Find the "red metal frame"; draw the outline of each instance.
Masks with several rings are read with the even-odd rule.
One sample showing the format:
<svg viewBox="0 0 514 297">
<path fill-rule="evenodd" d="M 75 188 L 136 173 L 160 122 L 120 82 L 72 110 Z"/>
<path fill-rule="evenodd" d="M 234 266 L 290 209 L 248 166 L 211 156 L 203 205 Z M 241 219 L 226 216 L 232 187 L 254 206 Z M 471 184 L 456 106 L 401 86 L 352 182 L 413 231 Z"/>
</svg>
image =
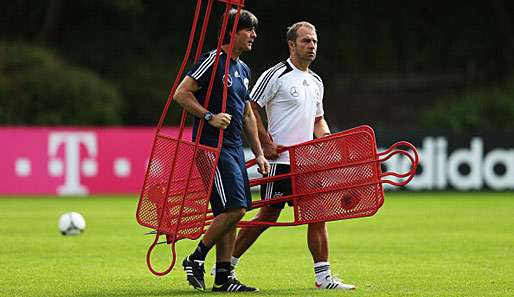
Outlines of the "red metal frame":
<svg viewBox="0 0 514 297">
<path fill-rule="evenodd" d="M 334 134 L 330 136 L 291 146 L 282 148 L 280 152 L 289 151 L 291 159 L 291 172 L 270 177 L 266 177 L 250 180 L 250 187 L 291 178 L 293 194 L 283 197 L 266 200 L 254 201 L 252 205 L 254 209 L 293 200 L 294 208 L 294 222 L 269 222 L 241 221 L 237 227 L 268 226 L 291 226 L 368 216 L 374 215 L 383 204 L 384 198 L 382 183 L 387 183 L 396 186 L 403 186 L 410 182 L 415 175 L 419 159 L 418 153 L 413 145 L 404 141 L 397 142 L 385 151 L 378 153 L 376 149 L 376 142 L 373 129 L 368 126 L 362 126 Z M 367 147 L 373 149 L 369 151 L 370 157 L 366 160 L 331 165 L 298 173 L 296 159 L 297 155 L 291 152 L 304 147 L 320 145 L 352 137 L 363 134 L 369 143 Z M 370 187 L 374 185 L 377 189 L 372 206 L 359 213 L 349 212 L 330 217 L 320 217 L 309 220 L 300 220 L 299 210 L 296 204 L 311 200 L 318 195 L 337 193 Z M 367 165 L 373 167 L 373 175 L 364 182 L 348 184 L 330 188 L 322 187 L 303 193 L 298 193 L 295 176 L 309 176 L 330 171 Z M 382 172 L 380 164 L 397 155 L 402 155 L 408 158 L 411 164 L 409 171 L 404 173 L 388 172 Z M 403 178 L 402 182 L 395 182 L 385 178 L 391 176 Z M 247 162 L 247 168 L 255 165 L 255 159 Z M 398 149 L 400 147 L 407 147 L 410 151 Z M 214 216 L 206 216 L 207 220 L 212 220 Z"/>
<path fill-rule="evenodd" d="M 398 186 L 404 186 L 414 177 L 419 159 L 418 153 L 413 145 L 405 141 L 401 141 L 394 144 L 386 151 L 379 153 L 376 150 L 376 143 L 373 130 L 367 126 L 361 126 L 356 128 L 334 134 L 328 137 L 318 139 L 282 149 L 289 151 L 291 159 L 291 172 L 271 177 L 267 177 L 255 179 L 249 182 L 252 186 L 261 185 L 271 182 L 291 178 L 292 184 L 292 195 L 266 200 L 257 201 L 253 203 L 253 207 L 256 208 L 281 203 L 292 200 L 294 205 L 294 216 L 295 220 L 292 222 L 266 222 L 244 221 L 240 222 L 239 227 L 263 226 L 289 226 L 345 219 L 366 216 L 370 216 L 376 213 L 383 203 L 383 192 L 382 183 L 386 183 Z M 296 155 L 291 153 L 297 148 L 332 142 L 338 139 L 342 139 L 356 135 L 363 134 L 369 138 L 370 143 L 370 147 L 373 147 L 372 156 L 369 160 L 339 164 L 302 172 L 298 172 L 297 168 Z M 338 216 L 330 218 L 320 218 L 308 220 L 299 220 L 299 210 L 296 206 L 299 201 L 305 202 L 319 194 L 341 193 L 342 191 L 362 188 L 368 186 L 377 186 L 380 190 L 378 194 L 375 198 L 377 202 L 374 207 L 364 214 L 360 213 L 342 213 Z M 363 165 L 370 165 L 374 168 L 373 175 L 365 182 L 357 183 L 330 188 L 323 187 L 304 193 L 297 193 L 298 186 L 294 177 L 303 175 L 306 176 L 345 168 L 358 167 Z M 406 173 L 386 172 L 382 174 L 380 164 L 396 155 L 401 155 L 405 156 L 410 160 L 411 164 L 410 170 Z M 394 182 L 384 177 L 393 176 L 406 179 L 400 182 Z M 407 147 L 411 152 L 405 150 L 397 149 L 399 147 Z M 249 161 L 246 166 L 253 166 L 255 162 Z"/>
<path fill-rule="evenodd" d="M 293 192 L 290 196 L 253 202 L 253 209 L 290 200 L 294 200 L 294 222 L 240 222 L 238 227 L 264 226 L 289 226 L 374 215 L 383 204 L 383 192 L 382 183 L 400 186 L 407 184 L 414 176 L 419 159 L 414 146 L 407 142 L 398 142 L 384 152 L 377 153 L 374 131 L 369 126 L 362 126 L 283 149 L 288 150 L 291 158 L 291 173 L 255 179 L 250 181 L 251 186 L 261 185 L 283 179 L 291 179 Z M 208 204 L 213 188 L 214 169 L 217 165 L 221 149 L 224 131 L 220 130 L 217 148 L 199 144 L 201 134 L 205 124 L 203 120 L 199 124 L 196 139 L 192 141 L 183 139 L 187 113 L 184 109 L 181 115 L 180 131 L 178 137 L 167 136 L 161 130 L 177 88 L 190 57 L 202 6 L 204 1 L 197 0 L 187 48 L 179 71 L 173 85 L 158 124 L 150 158 L 136 213 L 137 223 L 155 230 L 155 238 L 146 255 L 146 260 L 150 271 L 156 275 L 161 276 L 170 272 L 176 261 L 175 243 L 182 238 L 196 239 L 203 234 L 214 218 Z M 320 160 L 314 158 L 305 165 L 300 164 L 303 156 L 302 149 L 311 148 L 311 152 L 323 151 L 323 147 L 339 141 L 349 142 L 334 152 L 343 156 L 351 150 L 364 155 L 364 159 L 352 160 L 335 163 L 330 161 L 322 165 L 323 154 Z M 209 103 L 219 62 L 222 42 L 228 25 L 228 12 L 234 5 L 238 9 L 231 32 L 231 37 L 235 35 L 241 9 L 244 5 L 244 0 L 215 0 L 225 4 L 225 14 L 204 104 L 206 108 Z M 167 244 L 171 244 L 172 260 L 168 268 L 163 271 L 154 270 L 151 260 L 151 255 L 161 235 L 165 235 Z M 405 155 L 411 162 L 411 168 L 407 173 L 381 172 L 380 163 L 396 155 Z M 195 63 L 201 54 L 214 0 L 208 0 L 194 59 Z M 227 81 L 232 49 L 235 41 L 231 38 L 224 69 L 225 74 L 222 101 L 222 113 L 226 110 L 228 92 Z M 305 183 L 300 181 L 311 177 L 316 182 L 305 189 Z M 328 173 L 332 174 L 328 178 L 331 186 L 324 186 L 325 180 L 318 177 Z M 334 204 L 332 208 L 319 202 L 326 198 Z M 386 177 L 405 178 L 400 182 L 392 181 Z M 359 181 L 347 182 L 354 176 L 361 176 Z M 255 165 L 255 159 L 247 163 L 247 167 Z M 338 172 L 346 173 L 346 177 L 338 177 Z M 348 141 L 356 137 L 361 139 L 357 142 Z M 402 150 L 397 147 L 407 147 L 410 151 Z"/>
<path fill-rule="evenodd" d="M 264 226 L 290 226 L 368 216 L 374 215 L 383 204 L 383 192 L 382 183 L 387 183 L 396 186 L 403 186 L 410 182 L 415 175 L 419 159 L 418 153 L 413 145 L 405 141 L 401 141 L 394 144 L 386 151 L 378 153 L 376 150 L 376 142 L 373 129 L 368 126 L 361 126 L 338 133 L 333 134 L 327 137 L 318 139 L 288 147 L 283 148 L 282 151 L 289 151 L 290 155 L 291 172 L 271 177 L 266 177 L 254 179 L 249 182 L 251 186 L 263 185 L 267 183 L 291 178 L 293 195 L 253 202 L 253 208 L 258 208 L 288 201 L 293 201 L 294 206 L 294 222 L 269 222 L 241 221 L 238 226 L 241 227 Z M 312 170 L 299 172 L 297 168 L 297 155 L 293 152 L 299 148 L 333 142 L 338 140 L 355 136 L 360 134 L 365 135 L 369 142 L 369 147 L 374 149 L 370 153 L 371 157 L 367 160 L 342 164 L 335 164 Z M 337 216 L 327 218 L 320 217 L 316 219 L 306 220 L 300 220 L 299 213 L 298 202 L 305 202 L 320 194 L 340 193 L 344 191 L 366 187 L 375 186 L 380 189 L 375 198 L 377 203 L 370 209 L 363 213 L 342 213 Z M 373 175 L 366 182 L 356 183 L 349 185 L 344 185 L 333 188 L 320 187 L 306 193 L 298 193 L 298 186 L 294 177 L 301 176 L 308 176 L 329 171 L 338 169 L 362 166 L 365 165 L 370 165 L 374 168 Z M 381 172 L 381 163 L 386 161 L 395 155 L 402 155 L 408 158 L 411 163 L 410 170 L 404 173 L 388 172 Z M 405 178 L 400 182 L 394 182 L 385 177 L 393 176 L 399 178 Z M 247 167 L 255 166 L 255 160 L 247 161 Z M 407 147 L 410 151 L 398 149 L 398 147 Z"/>
<path fill-rule="evenodd" d="M 187 48 L 181 66 L 167 100 L 156 130 L 156 134 L 141 194 L 136 213 L 136 218 L 139 224 L 156 230 L 154 240 L 147 253 L 147 265 L 152 273 L 161 276 L 171 272 L 176 260 L 175 242 L 183 238 L 196 239 L 204 233 L 209 199 L 212 190 L 214 171 L 218 161 L 223 137 L 223 130 L 219 132 L 218 146 L 214 148 L 202 145 L 198 142 L 204 126 L 204 120 L 200 121 L 195 141 L 184 140 L 183 135 L 187 114 L 186 110 L 182 111 L 179 134 L 177 138 L 164 135 L 161 130 L 177 88 L 183 74 L 191 53 L 203 1 L 197 0 Z M 225 4 L 225 15 L 222 23 L 221 34 L 217 46 L 215 60 L 213 64 L 204 107 L 208 107 L 219 62 L 222 44 L 228 24 L 228 12 L 234 5 L 238 9 L 231 32 L 231 36 L 235 35 L 241 9 L 244 5 L 244 0 L 216 0 Z M 158 243 L 160 235 L 166 235 L 168 243 L 172 246 L 172 261 L 169 267 L 163 271 L 158 271 L 153 268 L 151 261 L 151 254 Z M 205 35 L 212 10 L 213 0 L 208 0 L 194 60 L 197 61 L 202 51 Z M 231 37 L 224 70 L 225 76 L 221 111 L 225 112 L 228 93 L 227 82 L 232 49 L 235 43 Z M 203 156 L 207 161 L 207 169 L 194 161 Z M 186 162 L 179 157 L 179 152 L 188 153 Z M 160 173 L 168 176 L 166 180 L 152 176 Z M 206 171 L 204 175 L 198 178 L 198 171 Z M 179 194 L 176 190 L 177 184 L 183 188 Z M 190 199 L 199 193 L 203 197 Z M 193 212 L 190 208 L 191 204 L 197 208 Z M 193 229 L 192 233 L 186 233 L 189 228 Z M 186 221 L 192 218 L 197 220 L 193 222 Z M 166 150 L 171 153 L 163 157 Z M 172 213 L 178 205 L 178 212 Z M 163 166 L 160 158 L 164 159 Z"/>
</svg>

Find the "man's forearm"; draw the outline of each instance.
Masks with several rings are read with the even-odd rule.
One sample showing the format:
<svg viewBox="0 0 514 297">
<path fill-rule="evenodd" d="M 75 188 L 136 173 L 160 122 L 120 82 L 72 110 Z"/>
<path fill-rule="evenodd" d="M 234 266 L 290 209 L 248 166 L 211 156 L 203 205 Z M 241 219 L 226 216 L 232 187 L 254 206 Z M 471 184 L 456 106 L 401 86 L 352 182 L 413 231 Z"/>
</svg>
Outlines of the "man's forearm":
<svg viewBox="0 0 514 297">
<path fill-rule="evenodd" d="M 203 115 L 208 111 L 203 106 L 199 104 L 199 103 L 192 93 L 187 91 L 183 91 L 185 92 L 177 92 L 174 97 L 174 101 L 175 100 L 188 112 L 199 118 L 203 118 Z"/>
<path fill-rule="evenodd" d="M 245 116 L 245 124 L 244 122 L 245 131 L 247 138 L 248 141 L 253 152 L 256 157 L 259 156 L 263 155 L 263 152 L 260 140 L 259 139 L 257 126 L 256 122 L 255 117 L 251 116 Z"/>
<path fill-rule="evenodd" d="M 252 102 L 251 105 L 256 124 L 258 136 L 259 139 L 261 144 L 268 144 L 272 143 L 272 140 L 269 135 L 265 127 L 262 119 L 260 115 L 260 108 L 256 103 Z"/>
<path fill-rule="evenodd" d="M 316 138 L 319 138 L 327 136 L 331 134 L 328 124 L 325 120 L 325 119 L 322 118 L 316 121 L 315 120 L 314 129 L 314 134 Z"/>
</svg>

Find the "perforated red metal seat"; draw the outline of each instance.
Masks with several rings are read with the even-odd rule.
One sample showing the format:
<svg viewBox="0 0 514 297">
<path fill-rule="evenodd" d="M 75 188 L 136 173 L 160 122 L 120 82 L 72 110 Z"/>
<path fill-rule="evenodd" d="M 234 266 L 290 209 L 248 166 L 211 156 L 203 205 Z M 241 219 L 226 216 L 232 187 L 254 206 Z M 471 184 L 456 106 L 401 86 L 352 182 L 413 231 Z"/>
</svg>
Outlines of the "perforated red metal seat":
<svg viewBox="0 0 514 297">
<path fill-rule="evenodd" d="M 259 185 L 274 181 L 290 178 L 292 185 L 292 195 L 260 201 L 253 203 L 255 208 L 292 200 L 294 209 L 294 222 L 241 222 L 240 226 L 268 225 L 275 226 L 296 225 L 337 220 L 374 215 L 382 205 L 384 200 L 384 195 L 382 183 L 388 183 L 398 186 L 402 186 L 408 183 L 414 176 L 418 161 L 418 155 L 413 145 L 407 142 L 399 142 L 383 153 L 378 153 L 373 129 L 368 126 L 361 126 L 322 138 L 285 148 L 290 154 L 290 173 L 250 181 L 252 186 Z M 382 173 L 381 166 L 382 162 L 397 154 L 405 155 L 411 162 L 410 170 L 402 174 L 391 172 Z M 401 182 L 396 182 L 386 179 L 387 176 L 394 176 L 405 179 Z M 397 148 L 401 146 L 407 147 L 410 152 Z M 248 166 L 252 166 L 254 162 L 249 162 Z"/>
</svg>

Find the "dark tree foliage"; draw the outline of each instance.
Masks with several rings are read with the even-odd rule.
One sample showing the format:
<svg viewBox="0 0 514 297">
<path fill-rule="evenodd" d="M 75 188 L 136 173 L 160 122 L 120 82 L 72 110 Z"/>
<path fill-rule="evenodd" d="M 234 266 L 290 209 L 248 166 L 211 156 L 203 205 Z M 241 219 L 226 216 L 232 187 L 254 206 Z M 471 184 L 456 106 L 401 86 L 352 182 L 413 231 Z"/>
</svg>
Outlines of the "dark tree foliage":
<svg viewBox="0 0 514 297">
<path fill-rule="evenodd" d="M 29 125 L 114 125 L 120 123 L 120 106 L 121 98 L 116 87 L 100 79 L 98 75 L 82 67 L 71 65 L 63 61 L 51 52 L 40 48 L 18 44 L 10 44 L 0 43 L 0 123 L 12 125 L 24 124 Z"/>
<path fill-rule="evenodd" d="M 434 108 L 434 103 L 443 99 L 448 102 L 467 100 L 450 94 L 466 93 L 468 89 L 485 88 L 486 92 L 493 86 L 509 80 L 514 68 L 514 2 L 503 0 L 481 1 L 408 1 L 332 0 L 314 1 L 292 0 L 246 0 L 246 7 L 256 14 L 260 22 L 257 41 L 253 52 L 242 57 L 253 69 L 255 78 L 268 67 L 287 57 L 285 34 L 287 26 L 299 20 L 308 20 L 317 26 L 319 41 L 319 55 L 312 67 L 324 80 L 326 91 L 325 103 L 329 121 L 341 129 L 363 123 L 384 127 L 398 128 L 427 124 L 418 115 Z M 12 42 L 22 42 L 52 49 L 66 60 L 89 69 L 105 80 L 116 84 L 123 98 L 120 114 L 123 124 L 140 125 L 153 125 L 160 114 L 183 54 L 196 1 L 190 0 L 76 0 L 72 1 L 54 0 L 39 1 L 13 0 L 0 3 L 1 13 L 0 40 Z M 205 50 L 215 46 L 216 24 L 223 6 L 218 3 L 211 24 Z"/>
</svg>

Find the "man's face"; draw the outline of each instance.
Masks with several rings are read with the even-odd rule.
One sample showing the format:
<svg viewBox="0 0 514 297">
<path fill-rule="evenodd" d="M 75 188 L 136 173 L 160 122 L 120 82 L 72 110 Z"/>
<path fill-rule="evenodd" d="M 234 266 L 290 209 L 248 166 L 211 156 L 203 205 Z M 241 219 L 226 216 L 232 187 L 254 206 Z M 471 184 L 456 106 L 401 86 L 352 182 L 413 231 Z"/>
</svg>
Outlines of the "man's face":
<svg viewBox="0 0 514 297">
<path fill-rule="evenodd" d="M 298 36 L 295 42 L 289 41 L 290 48 L 297 57 L 302 60 L 310 61 L 314 61 L 316 57 L 318 41 L 317 39 L 317 35 L 315 31 L 307 27 L 300 27 L 297 31 Z"/>
<path fill-rule="evenodd" d="M 238 31 L 235 36 L 234 44 L 234 48 L 241 50 L 243 52 L 251 51 L 252 49 L 253 43 L 255 40 L 257 36 L 255 29 L 255 28 L 251 27 L 253 28 L 244 28 Z"/>
</svg>

